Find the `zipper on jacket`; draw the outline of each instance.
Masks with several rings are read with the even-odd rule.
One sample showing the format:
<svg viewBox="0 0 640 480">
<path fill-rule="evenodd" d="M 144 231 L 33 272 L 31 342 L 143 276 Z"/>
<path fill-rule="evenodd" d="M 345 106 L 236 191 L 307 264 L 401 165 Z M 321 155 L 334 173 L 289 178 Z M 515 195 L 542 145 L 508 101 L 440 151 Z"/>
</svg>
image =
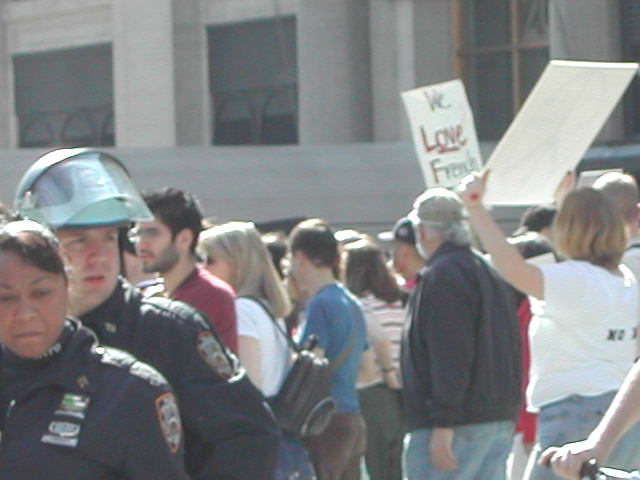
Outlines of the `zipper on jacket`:
<svg viewBox="0 0 640 480">
<path fill-rule="evenodd" d="M 0 449 L 3 445 L 4 433 L 6 431 L 9 419 L 16 403 L 16 399 L 12 399 L 9 403 L 9 404 L 6 410 L 5 415 L 4 427 L 0 432 Z"/>
</svg>

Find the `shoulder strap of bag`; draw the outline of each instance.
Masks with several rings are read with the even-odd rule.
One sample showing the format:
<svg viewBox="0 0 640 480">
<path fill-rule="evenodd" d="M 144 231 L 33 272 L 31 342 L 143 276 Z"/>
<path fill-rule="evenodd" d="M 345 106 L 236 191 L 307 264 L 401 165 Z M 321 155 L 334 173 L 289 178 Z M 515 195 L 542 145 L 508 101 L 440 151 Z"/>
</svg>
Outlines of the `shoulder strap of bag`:
<svg viewBox="0 0 640 480">
<path fill-rule="evenodd" d="M 339 369 L 346 361 L 350 356 L 353 350 L 356 338 L 356 331 L 357 327 L 355 323 L 357 315 L 356 309 L 358 308 L 357 304 L 354 301 L 352 304 L 352 309 L 354 313 L 354 322 L 349 338 L 348 344 L 344 347 L 339 354 L 334 360 L 330 362 L 330 370 L 332 374 Z"/>
<path fill-rule="evenodd" d="M 251 300 L 255 302 L 262 307 L 274 324 L 279 333 L 285 338 L 288 344 L 294 351 L 298 353 L 302 350 L 293 340 L 291 336 L 287 330 L 282 328 L 282 327 L 274 316 L 271 311 L 262 299 L 252 296 L 240 296 L 236 298 L 242 298 Z"/>
<path fill-rule="evenodd" d="M 288 332 L 281 327 L 266 304 L 259 298 L 251 296 L 240 296 L 239 298 L 246 298 L 254 301 L 261 306 L 275 325 L 277 329 L 284 337 L 291 348 L 297 353 L 301 352 L 302 348 L 295 343 Z M 330 361 L 329 371 L 333 373 L 342 366 L 351 354 L 355 343 L 356 327 L 354 323 L 349 339 L 349 342 L 341 351 L 337 357 Z M 353 307 L 354 311 L 356 307 L 354 303 Z"/>
</svg>

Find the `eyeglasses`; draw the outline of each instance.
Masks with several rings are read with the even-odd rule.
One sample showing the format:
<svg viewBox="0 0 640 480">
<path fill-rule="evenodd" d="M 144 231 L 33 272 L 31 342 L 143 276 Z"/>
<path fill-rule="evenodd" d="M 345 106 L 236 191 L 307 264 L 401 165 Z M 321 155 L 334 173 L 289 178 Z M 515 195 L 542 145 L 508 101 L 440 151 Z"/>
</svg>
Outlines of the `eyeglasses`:
<svg viewBox="0 0 640 480">
<path fill-rule="evenodd" d="M 145 240 L 149 240 L 157 238 L 161 233 L 160 229 L 156 227 L 150 227 L 142 228 L 136 227 L 128 231 L 127 236 L 130 242 L 135 243 Z"/>
</svg>

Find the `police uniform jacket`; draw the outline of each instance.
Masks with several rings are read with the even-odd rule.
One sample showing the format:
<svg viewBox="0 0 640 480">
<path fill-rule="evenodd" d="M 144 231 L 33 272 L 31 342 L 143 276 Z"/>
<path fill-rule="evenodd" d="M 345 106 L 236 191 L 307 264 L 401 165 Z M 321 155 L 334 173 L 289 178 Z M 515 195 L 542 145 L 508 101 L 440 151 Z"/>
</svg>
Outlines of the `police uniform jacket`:
<svg viewBox="0 0 640 480">
<path fill-rule="evenodd" d="M 122 351 L 97 346 L 95 336 L 76 322 L 68 321 L 59 342 L 41 360 L 22 359 L 5 350 L 1 352 L 0 402 L 1 408 L 0 478 L 4 480 L 82 480 L 86 479 L 99 480 L 180 480 L 188 478 L 183 470 L 180 420 L 174 397 L 165 379 L 155 370 Z"/>
<path fill-rule="evenodd" d="M 203 316 L 194 308 L 184 303 L 160 297 L 143 298 L 137 290 L 121 279 L 109 300 L 81 317 L 84 324 L 94 330 L 102 344 L 123 349 L 159 370 L 172 386 L 179 402 L 185 434 L 185 467 L 192 479 L 243 479 L 250 480 L 271 479 L 275 468 L 279 441 L 279 431 L 272 414 L 262 395 L 252 384 L 232 353 L 222 345 Z"/>
</svg>

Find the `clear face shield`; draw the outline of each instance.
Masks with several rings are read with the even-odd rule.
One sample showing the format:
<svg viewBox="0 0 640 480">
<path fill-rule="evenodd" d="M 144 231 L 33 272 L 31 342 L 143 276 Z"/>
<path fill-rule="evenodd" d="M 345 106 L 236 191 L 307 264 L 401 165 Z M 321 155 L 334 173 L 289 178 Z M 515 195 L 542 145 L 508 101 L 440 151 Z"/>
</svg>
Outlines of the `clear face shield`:
<svg viewBox="0 0 640 480">
<path fill-rule="evenodd" d="M 140 221 L 151 221 L 153 217 L 127 173 L 118 162 L 98 153 L 88 153 L 56 164 L 47 169 L 34 183 L 31 187 L 17 202 L 16 207 L 23 216 L 48 225 L 54 228 L 73 228 L 103 226 Z"/>
</svg>

